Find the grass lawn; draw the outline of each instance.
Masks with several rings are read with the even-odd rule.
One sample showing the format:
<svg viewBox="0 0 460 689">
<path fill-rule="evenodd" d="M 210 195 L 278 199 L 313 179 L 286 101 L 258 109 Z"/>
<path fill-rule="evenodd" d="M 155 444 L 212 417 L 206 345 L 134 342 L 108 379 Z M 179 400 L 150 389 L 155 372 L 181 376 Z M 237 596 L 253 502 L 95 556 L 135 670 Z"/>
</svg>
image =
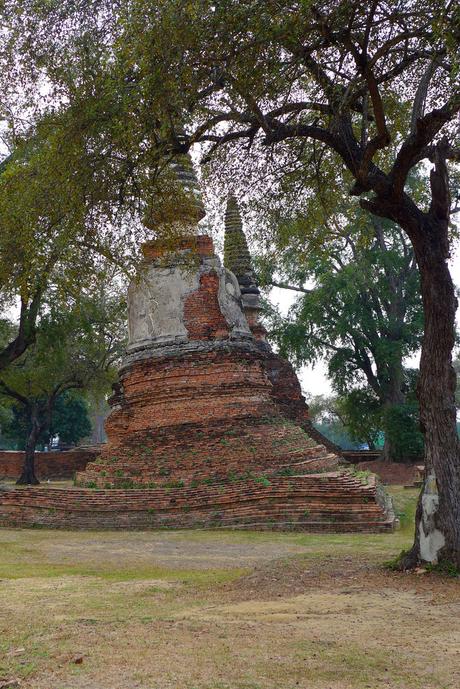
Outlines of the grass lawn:
<svg viewBox="0 0 460 689">
<path fill-rule="evenodd" d="M 36 689 L 376 689 L 382 687 L 390 689 L 457 689 L 460 685 L 460 581 L 433 574 L 394 574 L 380 565 L 410 545 L 416 492 L 392 487 L 397 511 L 401 514 L 402 528 L 394 534 L 368 535 L 314 535 L 199 531 L 113 532 L 92 533 L 39 530 L 0 530 L 0 681 L 20 679 L 20 688 Z"/>
</svg>

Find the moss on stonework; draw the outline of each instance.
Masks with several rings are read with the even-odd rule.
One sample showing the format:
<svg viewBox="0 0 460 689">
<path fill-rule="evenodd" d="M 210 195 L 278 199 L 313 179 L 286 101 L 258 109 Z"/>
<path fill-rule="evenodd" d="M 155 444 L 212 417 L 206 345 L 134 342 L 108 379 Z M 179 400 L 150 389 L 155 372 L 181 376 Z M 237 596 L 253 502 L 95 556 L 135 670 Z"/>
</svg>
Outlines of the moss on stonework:
<svg viewBox="0 0 460 689">
<path fill-rule="evenodd" d="M 224 260 L 224 266 L 232 272 L 238 278 L 246 276 L 253 278 L 253 273 L 250 254 L 245 235 L 242 226 L 242 222 L 237 203 L 234 197 L 230 196 L 227 203 L 225 218 Z"/>
<path fill-rule="evenodd" d="M 238 277 L 248 273 L 252 273 L 252 268 L 250 255 L 245 236 L 242 233 L 234 231 L 226 231 L 224 243 L 224 266 Z"/>
</svg>

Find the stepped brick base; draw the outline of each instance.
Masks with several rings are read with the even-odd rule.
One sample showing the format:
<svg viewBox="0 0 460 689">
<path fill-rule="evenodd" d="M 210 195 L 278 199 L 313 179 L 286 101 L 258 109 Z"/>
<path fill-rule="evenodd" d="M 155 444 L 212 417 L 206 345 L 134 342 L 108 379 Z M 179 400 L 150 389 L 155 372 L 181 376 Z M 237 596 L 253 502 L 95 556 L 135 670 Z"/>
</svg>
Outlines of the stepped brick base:
<svg viewBox="0 0 460 689">
<path fill-rule="evenodd" d="M 133 363 L 122 373 L 122 389 L 112 402 L 113 410 L 106 424 L 109 442 L 97 460 L 88 464 L 86 471 L 77 473 L 77 482 L 81 487 L 114 488 L 171 487 L 175 485 L 194 486 L 211 481 L 230 481 L 252 474 L 256 476 L 303 473 L 337 468 L 339 457 L 307 435 L 300 424 L 307 423 L 308 414 L 297 379 L 290 365 L 269 352 L 218 350 L 210 348 L 206 351 L 169 358 L 149 359 Z"/>
<path fill-rule="evenodd" d="M 395 521 L 378 504 L 375 482 L 371 479 L 365 486 L 353 476 L 335 472 L 303 476 L 281 477 L 260 481 L 254 479 L 194 488 L 125 490 L 58 489 L 35 487 L 11 490 L 0 495 L 0 525 L 5 526 L 19 526 L 82 529 L 218 528 L 298 530 L 310 532 L 382 532 L 392 530 Z"/>
</svg>

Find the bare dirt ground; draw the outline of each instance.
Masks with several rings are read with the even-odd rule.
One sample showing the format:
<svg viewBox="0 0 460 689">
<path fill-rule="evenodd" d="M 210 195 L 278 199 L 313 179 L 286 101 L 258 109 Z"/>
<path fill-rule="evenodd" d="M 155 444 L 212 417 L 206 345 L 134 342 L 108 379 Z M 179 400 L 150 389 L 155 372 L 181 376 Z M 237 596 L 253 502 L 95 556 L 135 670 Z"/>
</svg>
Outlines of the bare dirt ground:
<svg viewBox="0 0 460 689">
<path fill-rule="evenodd" d="M 362 471 L 370 471 L 377 474 L 385 485 L 411 485 L 415 479 L 416 473 L 416 467 L 424 463 L 422 461 L 407 463 L 386 462 L 382 460 L 376 460 L 361 462 L 355 464 L 355 469 Z"/>
<path fill-rule="evenodd" d="M 30 689 L 367 689 L 457 689 L 460 685 L 460 581 L 433 574 L 396 574 L 380 565 L 410 543 L 415 491 L 394 490 L 403 528 L 395 534 L 369 535 L 321 535 L 218 532 L 188 532 L 90 533 L 35 530 L 0 530 L 0 678 L 20 681 L 19 687 Z"/>
</svg>

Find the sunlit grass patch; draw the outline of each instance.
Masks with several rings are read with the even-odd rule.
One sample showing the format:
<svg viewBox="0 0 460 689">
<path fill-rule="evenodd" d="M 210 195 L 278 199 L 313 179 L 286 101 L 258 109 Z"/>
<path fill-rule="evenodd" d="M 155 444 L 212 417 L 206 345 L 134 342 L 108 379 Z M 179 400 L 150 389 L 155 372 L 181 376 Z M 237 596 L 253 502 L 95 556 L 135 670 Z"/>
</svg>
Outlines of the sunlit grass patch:
<svg viewBox="0 0 460 689">
<path fill-rule="evenodd" d="M 148 580 L 162 580 L 195 585 L 216 585 L 234 580 L 248 572 L 247 568 L 223 569 L 171 569 L 164 567 L 150 567 L 128 568 L 120 567 L 116 569 L 101 566 L 60 564 L 31 562 L 11 563 L 0 563 L 0 578 L 7 579 L 36 578 L 65 577 L 69 576 L 92 577 L 114 582 L 123 581 Z"/>
</svg>

